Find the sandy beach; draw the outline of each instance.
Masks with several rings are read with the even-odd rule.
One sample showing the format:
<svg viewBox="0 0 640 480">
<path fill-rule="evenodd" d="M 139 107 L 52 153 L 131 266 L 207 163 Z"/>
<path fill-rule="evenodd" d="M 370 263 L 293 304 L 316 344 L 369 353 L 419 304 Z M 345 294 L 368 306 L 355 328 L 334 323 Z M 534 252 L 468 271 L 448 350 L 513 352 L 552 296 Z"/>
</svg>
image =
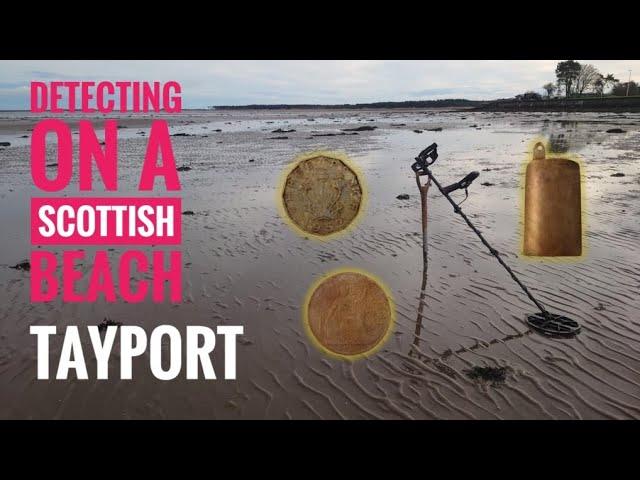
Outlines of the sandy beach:
<svg viewBox="0 0 640 480">
<path fill-rule="evenodd" d="M 640 113 L 505 113 L 425 110 L 201 111 L 168 116 L 174 150 L 178 165 L 191 168 L 180 172 L 182 207 L 195 213 L 183 217 L 183 302 L 177 305 L 148 303 L 30 303 L 28 272 L 9 268 L 30 256 L 29 197 L 41 195 L 32 184 L 29 167 L 29 134 L 38 117 L 24 112 L 0 112 L 0 141 L 11 145 L 0 149 L 0 385 L 0 418 L 210 419 L 640 419 Z M 134 380 L 36 381 L 36 346 L 30 325 L 99 325 L 104 318 L 149 329 L 162 322 L 183 329 L 188 325 L 243 325 L 246 334 L 238 348 L 237 381 L 162 381 L 149 374 L 147 357 L 134 361 Z M 574 153 L 582 157 L 587 219 L 585 258 L 571 262 L 529 260 L 520 256 L 520 173 L 535 138 L 546 137 L 556 151 Z M 326 357 L 305 335 L 300 308 L 308 288 L 320 275 L 342 266 L 363 269 L 381 278 L 393 293 L 397 318 L 391 337 L 374 356 L 352 363 Z M 295 234 L 279 216 L 276 195 L 283 170 L 297 155 L 316 150 L 343 152 L 363 171 L 368 193 L 367 209 L 357 227 L 330 242 L 320 242 Z M 582 324 L 582 333 L 573 339 L 550 339 L 530 331 L 523 318 L 535 308 L 435 189 L 429 192 L 429 269 L 426 307 L 422 318 L 417 317 L 422 271 L 420 199 L 410 166 L 415 155 L 435 141 L 441 154 L 433 170 L 444 185 L 458 180 L 474 169 L 481 172 L 462 208 L 530 289 L 550 310 L 573 317 Z M 135 194 L 151 120 L 150 116 L 125 115 L 118 119 L 120 195 Z M 476 367 L 504 367 L 505 381 L 486 381 L 469 374 Z M 376 127 L 347 136 L 342 130 L 361 126 Z M 60 354 L 61 342 L 52 342 L 52 357 Z M 64 195 L 78 195 L 76 180 Z M 408 201 L 395 198 L 408 193 Z"/>
</svg>

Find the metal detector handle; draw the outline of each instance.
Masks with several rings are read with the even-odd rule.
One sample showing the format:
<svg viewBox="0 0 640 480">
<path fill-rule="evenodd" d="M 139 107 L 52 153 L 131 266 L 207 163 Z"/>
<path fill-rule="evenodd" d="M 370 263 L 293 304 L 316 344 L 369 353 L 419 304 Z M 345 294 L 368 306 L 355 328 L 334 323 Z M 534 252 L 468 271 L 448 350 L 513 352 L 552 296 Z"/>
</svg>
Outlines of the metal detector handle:
<svg viewBox="0 0 640 480">
<path fill-rule="evenodd" d="M 433 143 L 428 147 L 423 150 L 415 159 L 415 163 L 411 165 L 412 170 L 419 175 L 426 175 L 426 169 L 435 162 L 438 157 L 437 144 Z"/>
<path fill-rule="evenodd" d="M 419 163 L 429 166 L 435 162 L 438 157 L 437 144 L 433 143 L 428 147 L 421 152 L 416 159 Z M 431 161 L 427 161 L 428 158 Z"/>
</svg>

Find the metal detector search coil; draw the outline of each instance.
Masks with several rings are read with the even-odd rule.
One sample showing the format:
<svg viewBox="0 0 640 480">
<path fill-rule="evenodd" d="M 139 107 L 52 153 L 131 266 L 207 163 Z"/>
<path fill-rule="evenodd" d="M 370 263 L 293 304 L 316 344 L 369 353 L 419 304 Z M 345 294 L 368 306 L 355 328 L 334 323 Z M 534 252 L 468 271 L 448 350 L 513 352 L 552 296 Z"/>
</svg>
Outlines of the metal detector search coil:
<svg viewBox="0 0 640 480">
<path fill-rule="evenodd" d="M 468 188 L 475 179 L 479 176 L 479 172 L 475 171 L 470 173 L 461 180 L 446 187 L 442 187 L 429 168 L 438 158 L 437 145 L 434 143 L 425 149 L 415 158 L 415 162 L 411 167 L 416 174 L 422 176 L 426 175 L 433 182 L 440 192 L 452 204 L 455 213 L 459 214 L 462 218 L 480 239 L 489 251 L 507 271 L 513 279 L 535 305 L 539 309 L 539 313 L 530 314 L 526 316 L 526 322 L 532 329 L 549 336 L 572 336 L 580 332 L 580 325 L 575 321 L 565 316 L 548 312 L 544 306 L 536 299 L 505 262 L 500 255 L 486 240 L 482 234 L 472 223 L 460 208 L 462 202 L 456 203 L 449 194 L 460 189 L 465 189 L 465 201 L 468 196 Z"/>
</svg>

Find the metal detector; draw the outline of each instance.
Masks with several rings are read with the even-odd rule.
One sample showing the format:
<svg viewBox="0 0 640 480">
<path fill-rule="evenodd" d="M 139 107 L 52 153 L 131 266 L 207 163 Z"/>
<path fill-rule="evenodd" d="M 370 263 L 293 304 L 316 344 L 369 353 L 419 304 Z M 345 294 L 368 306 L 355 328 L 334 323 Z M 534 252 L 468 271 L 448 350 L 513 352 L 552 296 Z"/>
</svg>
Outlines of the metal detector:
<svg viewBox="0 0 640 480">
<path fill-rule="evenodd" d="M 526 322 L 534 330 L 548 336 L 560 336 L 564 337 L 573 336 L 580 332 L 581 328 L 578 322 L 562 315 L 550 313 L 532 294 L 503 260 L 500 255 L 487 241 L 482 234 L 472 223 L 460 208 L 460 204 L 468 198 L 468 188 L 475 179 L 480 175 L 476 170 L 470 173 L 461 180 L 443 188 L 429 168 L 438 158 L 437 144 L 433 143 L 418 155 L 411 167 L 414 172 L 420 176 L 426 175 L 433 182 L 440 192 L 452 205 L 455 213 L 459 214 L 468 225 L 480 239 L 490 252 L 507 271 L 513 279 L 540 311 L 536 313 L 526 314 Z M 465 199 L 458 203 L 451 198 L 450 193 L 461 189 L 465 190 Z"/>
</svg>

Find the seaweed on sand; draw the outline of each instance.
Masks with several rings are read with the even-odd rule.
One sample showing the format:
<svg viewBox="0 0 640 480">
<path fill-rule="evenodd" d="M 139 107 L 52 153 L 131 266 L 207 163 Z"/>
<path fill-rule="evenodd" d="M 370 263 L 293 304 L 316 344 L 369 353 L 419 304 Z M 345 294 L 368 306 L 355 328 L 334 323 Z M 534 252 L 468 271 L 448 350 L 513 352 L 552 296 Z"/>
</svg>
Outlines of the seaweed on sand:
<svg viewBox="0 0 640 480">
<path fill-rule="evenodd" d="M 490 382 L 494 387 L 504 383 L 506 381 L 507 375 L 511 370 L 510 368 L 505 366 L 501 367 L 486 367 L 474 366 L 473 368 L 465 370 L 464 371 L 468 378 L 484 382 Z"/>
<path fill-rule="evenodd" d="M 30 271 L 30 266 L 31 268 L 30 262 L 27 260 L 23 260 L 15 265 L 8 268 L 25 271 Z"/>
<path fill-rule="evenodd" d="M 105 317 L 102 322 L 98 325 L 98 330 L 101 332 L 106 331 L 109 326 L 115 326 L 117 327 L 122 326 L 122 322 L 113 321 L 107 317 Z"/>
</svg>

